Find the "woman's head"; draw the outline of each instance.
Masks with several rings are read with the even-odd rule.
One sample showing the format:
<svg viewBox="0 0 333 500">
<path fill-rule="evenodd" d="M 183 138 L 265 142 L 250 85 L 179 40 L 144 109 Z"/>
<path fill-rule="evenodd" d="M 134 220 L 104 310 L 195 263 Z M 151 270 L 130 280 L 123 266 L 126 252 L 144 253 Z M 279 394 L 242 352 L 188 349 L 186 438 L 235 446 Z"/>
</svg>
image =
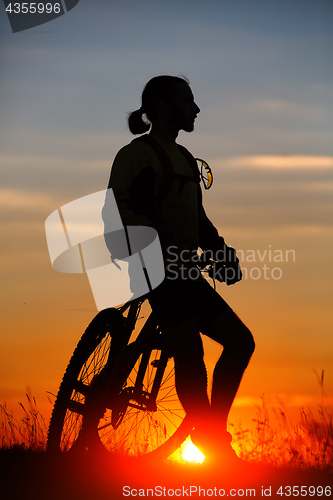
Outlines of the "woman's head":
<svg viewBox="0 0 333 500">
<path fill-rule="evenodd" d="M 128 118 L 128 123 L 130 131 L 134 134 L 141 134 L 147 132 L 150 128 L 151 124 L 156 120 L 159 110 L 159 103 L 161 100 L 170 105 L 174 102 L 176 96 L 179 90 L 179 85 L 189 85 L 189 81 L 185 78 L 166 75 L 162 75 L 152 78 L 146 85 L 142 94 L 142 103 L 140 109 L 131 113 Z M 150 123 L 143 120 L 144 113 L 146 115 Z"/>
</svg>

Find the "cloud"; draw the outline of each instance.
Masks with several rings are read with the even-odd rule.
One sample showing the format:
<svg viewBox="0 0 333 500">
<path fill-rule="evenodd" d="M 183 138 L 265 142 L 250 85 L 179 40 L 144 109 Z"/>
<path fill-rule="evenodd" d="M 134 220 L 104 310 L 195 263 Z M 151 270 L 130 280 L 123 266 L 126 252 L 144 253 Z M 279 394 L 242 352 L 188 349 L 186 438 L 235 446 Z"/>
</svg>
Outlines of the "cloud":
<svg viewBox="0 0 333 500">
<path fill-rule="evenodd" d="M 48 194 L 37 192 L 33 192 L 4 188 L 0 190 L 0 209 L 11 211 L 16 211 L 20 210 L 29 211 L 35 211 L 36 209 L 47 208 L 51 206 L 54 201 Z"/>
<path fill-rule="evenodd" d="M 279 155 L 255 155 L 251 156 L 236 156 L 218 160 L 213 162 L 217 165 L 221 164 L 225 168 L 231 168 L 229 169 L 238 168 L 254 169 L 281 170 L 303 170 L 316 169 L 333 170 L 333 157 L 329 156 Z"/>
<path fill-rule="evenodd" d="M 310 232 L 314 234 L 326 232 L 332 228 L 332 219 L 331 215 L 333 208 L 332 196 L 333 186 L 333 157 L 327 156 L 272 156 L 255 155 L 251 156 L 239 156 L 215 159 L 211 163 L 214 175 L 213 189 L 204 194 L 204 201 L 207 214 L 218 227 L 234 231 L 239 231 L 243 234 L 265 228 L 267 237 L 271 237 L 280 229 L 286 232 L 288 228 L 293 228 L 294 236 Z"/>
<path fill-rule="evenodd" d="M 25 154 L 18 152 L 11 154 L 4 154 L 1 159 L 3 182 L 2 182 L 4 198 L 0 201 L 0 206 L 6 206 L 14 208 L 8 193 L 12 193 L 20 206 L 26 195 L 35 205 L 34 196 L 38 201 L 45 200 L 46 195 L 57 200 L 56 207 L 61 203 L 69 202 L 75 198 L 98 191 L 107 187 L 112 159 L 112 152 L 108 155 L 105 147 L 103 152 L 100 147 L 91 146 L 96 152 L 95 158 L 87 145 L 90 140 L 86 140 L 77 156 L 72 152 L 61 145 L 61 141 L 58 142 L 58 151 L 54 144 L 53 149 L 47 155 L 47 151 Z M 94 141 L 92 137 L 90 144 Z"/>
<path fill-rule="evenodd" d="M 264 401 L 265 406 L 272 408 L 295 407 L 299 407 L 320 406 L 323 402 L 321 396 L 306 394 L 288 394 L 284 393 L 282 394 L 272 394 L 264 397 L 256 397 L 247 395 L 236 397 L 234 404 L 235 407 L 253 407 L 258 406 L 262 407 Z M 324 406 L 333 406 L 333 397 L 324 397 Z"/>
<path fill-rule="evenodd" d="M 308 103 L 303 98 L 301 102 L 294 96 L 292 101 L 289 96 L 289 98 L 284 99 L 273 96 L 265 98 L 250 99 L 247 104 L 248 110 L 257 114 L 257 116 L 263 115 L 268 119 L 286 119 L 290 122 L 294 123 L 299 120 L 314 122 L 314 120 L 323 120 L 331 117 L 330 108 L 322 105 L 317 101 Z M 330 96 L 332 93 L 332 89 L 326 89 L 330 92 Z M 324 88 L 319 95 L 325 92 Z M 315 92 L 315 87 L 313 84 L 313 92 Z"/>
</svg>

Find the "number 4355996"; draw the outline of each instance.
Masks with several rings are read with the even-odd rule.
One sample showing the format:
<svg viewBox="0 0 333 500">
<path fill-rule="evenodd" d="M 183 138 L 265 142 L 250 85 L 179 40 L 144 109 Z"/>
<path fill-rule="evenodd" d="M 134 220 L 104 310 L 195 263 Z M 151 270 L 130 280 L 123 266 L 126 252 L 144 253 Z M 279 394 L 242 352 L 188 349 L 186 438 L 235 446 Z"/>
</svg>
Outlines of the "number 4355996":
<svg viewBox="0 0 333 500">
<path fill-rule="evenodd" d="M 327 497 L 331 496 L 331 486 L 322 487 L 324 486 L 282 486 L 277 490 L 276 494 L 281 496 L 291 497 L 300 496 L 305 497 L 307 496 L 312 497 L 316 496 L 317 498 L 322 496 Z"/>
<path fill-rule="evenodd" d="M 57 14 L 61 12 L 61 4 L 59 3 L 51 4 L 53 3 L 44 3 L 40 2 L 32 3 L 24 2 L 18 3 L 20 2 L 14 2 L 16 3 L 11 3 L 6 7 L 6 11 L 12 14 L 36 14 L 34 13 L 40 14 L 45 13 L 49 14 L 53 13 Z"/>
</svg>

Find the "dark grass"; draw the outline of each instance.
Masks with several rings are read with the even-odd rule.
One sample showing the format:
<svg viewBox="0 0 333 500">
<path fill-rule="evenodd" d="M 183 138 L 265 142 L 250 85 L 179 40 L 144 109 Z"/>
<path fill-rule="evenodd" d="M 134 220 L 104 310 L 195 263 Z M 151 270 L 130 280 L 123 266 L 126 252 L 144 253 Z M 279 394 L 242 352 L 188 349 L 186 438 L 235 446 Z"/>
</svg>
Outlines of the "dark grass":
<svg viewBox="0 0 333 500">
<path fill-rule="evenodd" d="M 237 463 L 194 464 L 181 461 L 159 461 L 117 456 L 106 453 L 102 455 L 59 453 L 53 456 L 46 452 L 47 423 L 38 410 L 36 400 L 31 395 L 27 395 L 27 404 L 19 403 L 24 415 L 18 420 L 4 405 L 0 405 L 1 423 L 0 442 L 0 500 L 111 500 L 141 498 L 223 498 L 218 491 L 225 491 L 224 497 L 243 498 L 322 498 L 327 499 L 333 497 L 333 419 L 332 408 L 325 407 L 324 400 L 315 413 L 300 408 L 300 418 L 294 425 L 288 417 L 282 405 L 277 411 L 273 420 L 263 398 L 261 406 L 256 408 L 255 428 L 251 430 L 231 425 L 234 447 L 241 460 Z M 190 486 L 202 488 L 201 495 L 190 490 Z M 177 494 L 184 488 L 184 495 L 171 495 L 177 490 Z M 239 494 L 231 494 L 230 489 L 239 490 Z M 325 491 L 325 487 L 331 487 L 330 495 Z M 132 489 L 132 495 L 126 495 Z"/>
<path fill-rule="evenodd" d="M 279 487 L 294 486 L 320 487 L 333 486 L 333 472 L 329 467 L 320 469 L 312 467 L 308 468 L 280 467 L 242 462 L 238 465 L 218 464 L 211 466 L 199 464 L 173 463 L 169 461 L 143 461 L 133 458 L 108 457 L 88 454 L 75 457 L 69 454 L 50 455 L 43 451 L 34 451 L 15 447 L 0 451 L 1 498 L 12 500 L 115 500 L 129 498 L 205 498 L 217 488 L 217 496 L 210 495 L 210 498 L 221 498 L 218 494 L 218 489 L 224 489 L 227 497 L 230 489 L 241 490 L 234 498 L 250 498 L 250 493 L 246 494 L 246 490 L 252 489 L 251 497 L 254 498 L 253 489 L 256 493 L 255 498 L 266 498 L 262 493 L 262 487 L 271 498 L 286 498 L 277 494 Z M 190 491 L 190 486 L 205 489 L 208 493 L 205 497 L 202 490 L 200 496 Z M 171 495 L 178 488 L 185 489 L 184 494 L 176 496 Z M 329 498 L 329 496 L 314 494 L 303 498 Z M 138 495 L 126 496 L 129 488 Z"/>
</svg>

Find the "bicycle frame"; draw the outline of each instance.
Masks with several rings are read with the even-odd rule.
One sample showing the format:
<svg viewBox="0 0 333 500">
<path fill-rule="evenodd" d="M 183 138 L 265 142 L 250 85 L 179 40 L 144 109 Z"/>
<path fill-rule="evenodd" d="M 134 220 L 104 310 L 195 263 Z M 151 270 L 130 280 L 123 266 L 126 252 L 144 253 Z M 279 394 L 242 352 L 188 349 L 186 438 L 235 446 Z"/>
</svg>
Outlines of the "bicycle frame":
<svg viewBox="0 0 333 500">
<path fill-rule="evenodd" d="M 171 355 L 163 345 L 162 336 L 157 325 L 155 317 L 153 313 L 149 315 L 137 338 L 133 342 L 129 343 L 142 303 L 137 301 L 129 305 L 125 305 L 120 308 L 120 312 L 124 312 L 129 307 L 124 330 L 119 337 L 113 340 L 103 376 L 103 387 L 101 397 L 112 403 L 112 407 L 117 404 L 117 397 L 123 413 L 125 404 L 124 395 L 126 396 L 128 406 L 145 411 L 157 411 L 156 400 L 167 363 Z M 148 365 L 151 353 L 154 349 L 161 350 L 160 359 L 150 363 L 156 370 L 152 387 L 150 392 L 143 391 L 143 381 Z M 140 361 L 138 370 L 133 388 L 122 387 L 133 367 L 133 359 L 137 359 L 140 353 L 143 353 Z M 117 418 L 113 424 L 116 428 L 122 421 Z"/>
</svg>

